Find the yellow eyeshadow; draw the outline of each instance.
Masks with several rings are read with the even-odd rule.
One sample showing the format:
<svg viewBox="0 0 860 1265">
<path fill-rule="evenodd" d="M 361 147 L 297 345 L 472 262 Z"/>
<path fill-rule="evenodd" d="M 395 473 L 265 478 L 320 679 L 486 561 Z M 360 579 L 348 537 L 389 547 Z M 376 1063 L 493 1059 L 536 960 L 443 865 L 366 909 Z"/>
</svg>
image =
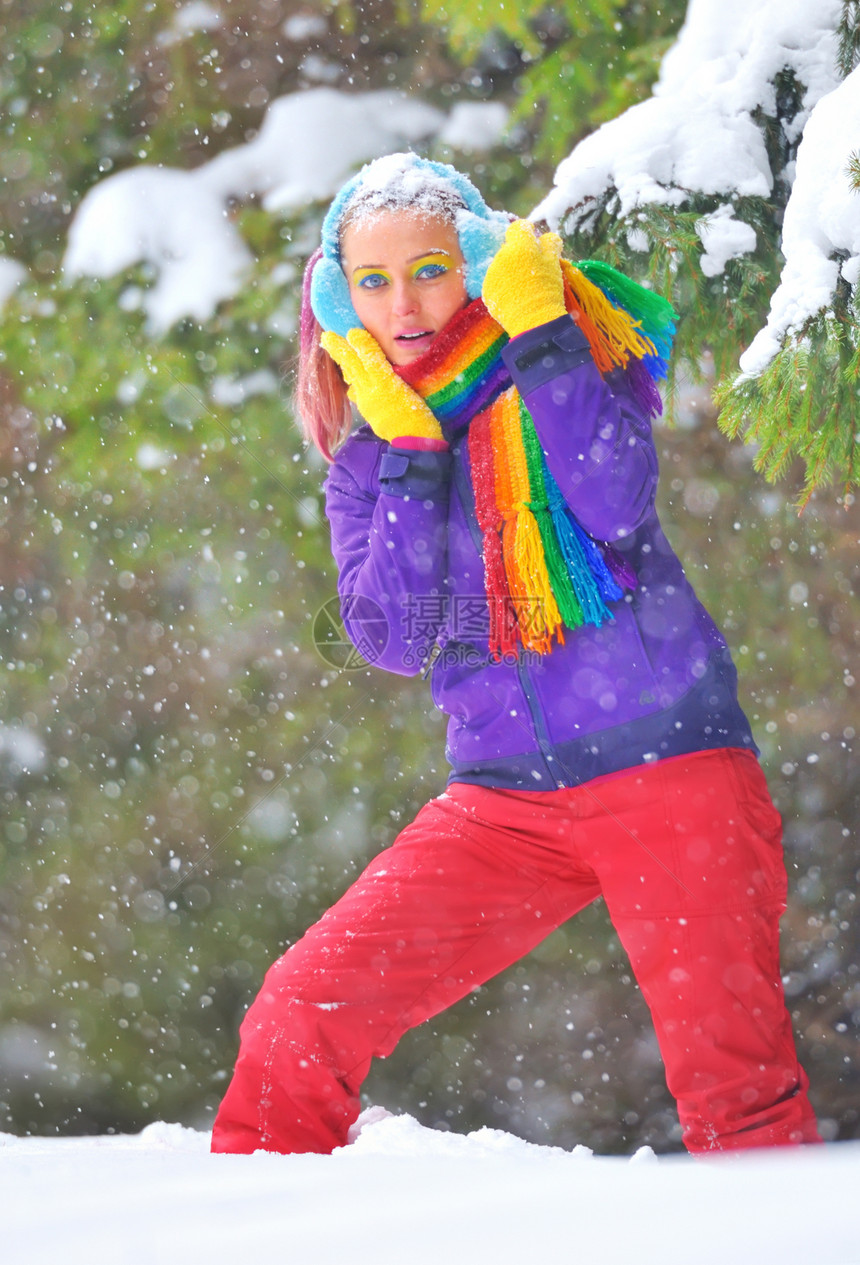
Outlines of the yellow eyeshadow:
<svg viewBox="0 0 860 1265">
<path fill-rule="evenodd" d="M 432 252 L 416 260 L 410 267 L 410 275 L 414 277 L 418 271 L 429 264 L 439 265 L 449 269 L 451 265 L 451 258 L 446 252 Z"/>
<path fill-rule="evenodd" d="M 390 275 L 385 269 L 376 267 L 361 267 L 355 269 L 352 275 L 353 282 L 357 285 L 363 280 L 371 276 L 380 276 L 389 282 L 391 279 Z"/>
</svg>

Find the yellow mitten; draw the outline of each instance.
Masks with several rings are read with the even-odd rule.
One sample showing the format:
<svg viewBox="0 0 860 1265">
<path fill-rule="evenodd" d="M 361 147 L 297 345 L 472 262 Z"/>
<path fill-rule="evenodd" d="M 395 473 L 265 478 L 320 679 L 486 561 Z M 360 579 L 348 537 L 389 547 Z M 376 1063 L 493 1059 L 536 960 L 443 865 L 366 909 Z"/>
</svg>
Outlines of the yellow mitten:
<svg viewBox="0 0 860 1265">
<path fill-rule="evenodd" d="M 564 315 L 566 311 L 560 261 L 562 242 L 558 234 L 546 233 L 538 238 L 530 224 L 523 220 L 516 220 L 507 228 L 505 241 L 491 262 L 483 284 L 482 296 L 489 313 L 512 337 Z"/>
<path fill-rule="evenodd" d="M 337 363 L 348 386 L 348 395 L 376 434 L 387 441 L 402 437 L 443 438 L 439 423 L 425 401 L 396 375 L 391 364 L 372 335 L 362 327 L 348 330 L 346 338 L 332 332 L 325 332 L 321 337 L 321 344 Z"/>
</svg>

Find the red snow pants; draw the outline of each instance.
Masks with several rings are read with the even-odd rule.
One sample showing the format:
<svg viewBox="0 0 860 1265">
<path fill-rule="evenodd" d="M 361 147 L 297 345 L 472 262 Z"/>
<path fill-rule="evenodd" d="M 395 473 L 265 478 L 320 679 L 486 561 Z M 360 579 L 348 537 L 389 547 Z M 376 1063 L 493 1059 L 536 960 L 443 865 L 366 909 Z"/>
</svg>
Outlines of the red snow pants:
<svg viewBox="0 0 860 1265">
<path fill-rule="evenodd" d="M 317 923 L 271 967 L 242 1024 L 238 1064 L 214 1124 L 213 1151 L 329 1152 L 343 1144 L 360 1108 L 359 1091 L 373 1058 L 389 1055 L 405 1031 L 434 1016 L 527 953 L 557 927 L 601 894 L 651 1012 L 687 1148 L 694 1153 L 819 1140 L 783 997 L 778 960 L 778 919 L 785 906 L 786 880 L 781 848 L 781 825 L 756 758 L 747 751 L 724 749 L 675 758 L 552 792 L 517 792 L 456 783 L 430 802 Z"/>
</svg>

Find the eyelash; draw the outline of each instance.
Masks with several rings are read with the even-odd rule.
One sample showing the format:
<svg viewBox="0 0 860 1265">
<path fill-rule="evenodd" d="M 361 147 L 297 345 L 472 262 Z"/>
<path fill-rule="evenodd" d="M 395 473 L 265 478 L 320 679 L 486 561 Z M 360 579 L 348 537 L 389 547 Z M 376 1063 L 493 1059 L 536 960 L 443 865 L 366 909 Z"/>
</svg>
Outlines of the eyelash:
<svg viewBox="0 0 860 1265">
<path fill-rule="evenodd" d="M 414 274 L 415 278 L 434 279 L 447 273 L 448 269 L 444 264 L 438 263 L 430 263 L 421 266 Z"/>
</svg>

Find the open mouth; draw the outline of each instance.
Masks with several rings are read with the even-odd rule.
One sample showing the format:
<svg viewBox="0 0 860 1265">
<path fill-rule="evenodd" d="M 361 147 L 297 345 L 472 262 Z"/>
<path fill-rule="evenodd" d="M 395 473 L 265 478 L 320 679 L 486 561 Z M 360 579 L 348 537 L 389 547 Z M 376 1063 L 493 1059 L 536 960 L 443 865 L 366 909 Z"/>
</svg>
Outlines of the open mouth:
<svg viewBox="0 0 860 1265">
<path fill-rule="evenodd" d="M 428 337 L 432 337 L 434 331 L 428 330 L 421 330 L 402 334 L 396 336 L 396 341 L 401 342 L 413 342 Z"/>
</svg>

